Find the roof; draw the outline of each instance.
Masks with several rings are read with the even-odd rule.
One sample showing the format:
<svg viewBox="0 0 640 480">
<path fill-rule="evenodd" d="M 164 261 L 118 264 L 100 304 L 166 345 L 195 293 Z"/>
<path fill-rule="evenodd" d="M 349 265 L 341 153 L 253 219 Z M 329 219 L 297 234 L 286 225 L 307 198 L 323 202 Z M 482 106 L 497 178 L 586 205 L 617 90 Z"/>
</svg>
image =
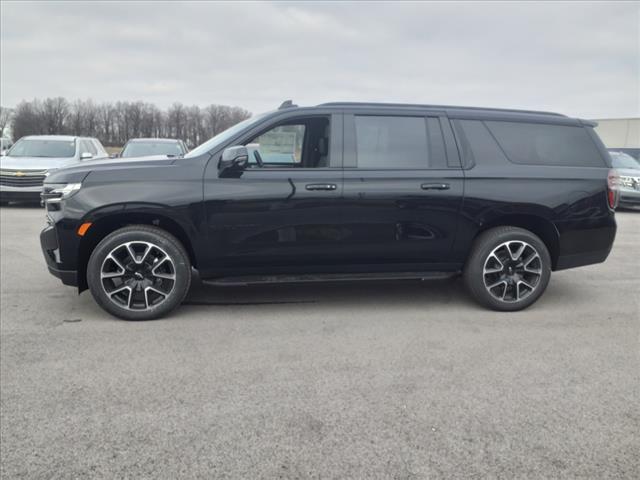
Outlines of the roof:
<svg viewBox="0 0 640 480">
<path fill-rule="evenodd" d="M 331 102 L 318 105 L 318 107 L 329 106 L 333 107 L 356 108 L 379 107 L 398 108 L 427 109 L 440 110 L 453 110 L 459 112 L 467 111 L 477 113 L 484 112 L 513 113 L 543 115 L 568 118 L 566 116 L 558 113 L 542 111 L 513 109 L 482 107 L 459 106 L 445 105 L 414 104 L 392 103 L 380 103 L 358 102 Z"/>
<path fill-rule="evenodd" d="M 65 135 L 29 135 L 22 138 L 48 140 L 71 141 L 75 140 L 79 138 L 84 138 L 84 137 Z"/>
<path fill-rule="evenodd" d="M 167 143 L 175 143 L 180 142 L 182 141 L 178 139 L 164 138 L 133 138 L 135 139 L 131 139 L 127 142 L 135 143 L 136 142 L 146 142 Z"/>
</svg>

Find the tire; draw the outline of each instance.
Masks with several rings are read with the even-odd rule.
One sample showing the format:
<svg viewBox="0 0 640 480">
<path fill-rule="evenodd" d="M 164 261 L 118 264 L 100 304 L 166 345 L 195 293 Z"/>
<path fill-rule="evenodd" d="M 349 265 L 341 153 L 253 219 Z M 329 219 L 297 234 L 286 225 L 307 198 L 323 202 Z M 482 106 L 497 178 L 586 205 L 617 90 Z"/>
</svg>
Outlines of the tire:
<svg viewBox="0 0 640 480">
<path fill-rule="evenodd" d="M 494 228 L 482 233 L 474 242 L 463 273 L 464 282 L 472 297 L 480 304 L 497 311 L 518 311 L 526 308 L 535 302 L 544 292 L 549 282 L 551 270 L 551 259 L 548 249 L 542 240 L 530 231 L 516 227 L 505 226 Z"/>
<path fill-rule="evenodd" d="M 149 320 L 159 318 L 169 313 L 181 304 L 189 290 L 191 279 L 191 268 L 188 255 L 180 241 L 168 232 L 159 228 L 145 225 L 135 225 L 119 229 L 106 236 L 95 248 L 90 257 L 87 268 L 87 281 L 93 297 L 102 308 L 113 315 L 126 320 Z"/>
</svg>

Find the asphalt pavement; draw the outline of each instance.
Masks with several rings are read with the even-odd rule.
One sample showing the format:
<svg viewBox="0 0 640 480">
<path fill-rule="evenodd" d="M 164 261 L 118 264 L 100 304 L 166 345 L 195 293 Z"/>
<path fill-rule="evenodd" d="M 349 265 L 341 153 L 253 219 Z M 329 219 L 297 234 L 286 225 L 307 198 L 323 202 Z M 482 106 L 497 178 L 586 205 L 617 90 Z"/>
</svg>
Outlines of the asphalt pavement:
<svg viewBox="0 0 640 480">
<path fill-rule="evenodd" d="M 468 299 L 460 280 L 341 283 L 222 288 L 196 285 L 182 307 L 165 320 L 127 323 L 109 316 L 94 303 L 88 291 L 80 295 L 47 273 L 37 237 L 45 221 L 41 208 L 11 206 L 0 209 L 0 478 L 507 478 L 640 478 L 640 212 L 618 213 L 619 232 L 610 258 L 603 264 L 555 273 L 544 296 L 528 310 L 511 314 L 486 311 Z"/>
</svg>

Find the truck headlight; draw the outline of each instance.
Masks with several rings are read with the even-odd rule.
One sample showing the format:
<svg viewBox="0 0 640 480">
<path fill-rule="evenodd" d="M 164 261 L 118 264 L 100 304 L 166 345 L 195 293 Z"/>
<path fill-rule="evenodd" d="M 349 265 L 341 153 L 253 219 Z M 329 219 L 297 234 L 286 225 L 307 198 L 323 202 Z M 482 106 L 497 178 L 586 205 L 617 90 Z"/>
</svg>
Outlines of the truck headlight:
<svg viewBox="0 0 640 480">
<path fill-rule="evenodd" d="M 70 197 L 80 190 L 82 183 L 70 183 L 68 184 L 45 184 L 43 192 L 41 195 L 44 202 L 49 203 L 58 203 L 61 201 Z"/>
</svg>

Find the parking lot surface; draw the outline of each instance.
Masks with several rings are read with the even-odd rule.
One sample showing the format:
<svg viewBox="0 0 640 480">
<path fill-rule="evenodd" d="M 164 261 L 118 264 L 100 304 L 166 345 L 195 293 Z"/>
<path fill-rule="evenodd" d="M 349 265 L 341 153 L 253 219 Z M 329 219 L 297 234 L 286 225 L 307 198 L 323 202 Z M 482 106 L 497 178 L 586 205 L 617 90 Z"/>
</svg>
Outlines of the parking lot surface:
<svg viewBox="0 0 640 480">
<path fill-rule="evenodd" d="M 543 298 L 526 311 L 510 314 L 487 311 L 470 302 L 459 279 L 436 282 L 372 282 L 220 288 L 195 285 L 184 306 L 164 320 L 133 323 L 114 319 L 98 308 L 87 291 L 80 295 L 47 273 L 37 239 L 45 220 L 42 208 L 12 207 L 1 208 L 0 415 L 1 478 L 176 478 L 180 477 L 223 478 L 482 478 L 636 478 L 640 477 L 640 212 L 618 213 L 618 234 L 611 257 L 604 264 L 555 273 Z"/>
</svg>

